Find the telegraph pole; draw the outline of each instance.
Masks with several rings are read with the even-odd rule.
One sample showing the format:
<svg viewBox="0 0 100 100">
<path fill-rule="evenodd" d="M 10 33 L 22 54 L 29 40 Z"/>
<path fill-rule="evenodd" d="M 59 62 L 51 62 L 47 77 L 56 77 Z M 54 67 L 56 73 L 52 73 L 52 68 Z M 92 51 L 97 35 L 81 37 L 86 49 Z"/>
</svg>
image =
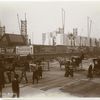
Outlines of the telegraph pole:
<svg viewBox="0 0 100 100">
<path fill-rule="evenodd" d="M 62 23 L 63 33 L 64 35 L 65 25 L 65 11 L 62 7 Z"/>
<path fill-rule="evenodd" d="M 90 19 L 88 15 L 87 18 L 87 30 L 88 38 L 90 38 L 90 33 L 89 26 L 90 22 L 89 24 L 89 19 Z"/>
<path fill-rule="evenodd" d="M 91 35 L 92 24 L 92 20 L 90 20 L 90 33 Z"/>
<path fill-rule="evenodd" d="M 89 42 L 89 47 L 91 45 L 90 40 L 90 18 L 91 17 L 87 16 L 87 31 Z"/>
<path fill-rule="evenodd" d="M 20 23 L 19 19 L 19 15 L 17 14 L 18 24 L 19 28 L 19 32 L 21 35 Z"/>
<path fill-rule="evenodd" d="M 92 25 L 92 21 L 89 16 L 88 18 L 87 16 L 87 30 L 89 42 L 89 46 L 92 46 L 91 41 L 90 35 L 91 33 Z"/>
<path fill-rule="evenodd" d="M 92 20 L 90 20 L 90 33 L 91 35 L 91 30 L 92 24 Z M 92 41 L 90 37 L 90 46 L 92 46 Z"/>
<path fill-rule="evenodd" d="M 65 32 L 65 11 L 62 7 L 62 28 L 63 32 L 62 37 L 62 43 L 65 44 L 64 34 Z"/>
</svg>

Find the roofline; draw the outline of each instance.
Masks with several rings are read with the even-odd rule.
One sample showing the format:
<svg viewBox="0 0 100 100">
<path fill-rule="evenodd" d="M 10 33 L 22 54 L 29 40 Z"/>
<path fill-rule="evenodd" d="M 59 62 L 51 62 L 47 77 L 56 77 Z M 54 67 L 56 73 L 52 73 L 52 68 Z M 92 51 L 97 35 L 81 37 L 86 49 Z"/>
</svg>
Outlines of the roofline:
<svg viewBox="0 0 100 100">
<path fill-rule="evenodd" d="M 26 43 L 24 36 L 20 34 L 14 34 L 10 33 L 6 33 L 0 38 L 0 42 L 4 37 L 10 36 L 9 35 L 21 36 L 23 39 L 25 44 L 26 44 L 25 41 Z M 8 39 L 10 38 L 8 37 L 7 40 L 10 41 Z M 23 43 L 23 45 L 24 45 L 24 44 Z"/>
</svg>

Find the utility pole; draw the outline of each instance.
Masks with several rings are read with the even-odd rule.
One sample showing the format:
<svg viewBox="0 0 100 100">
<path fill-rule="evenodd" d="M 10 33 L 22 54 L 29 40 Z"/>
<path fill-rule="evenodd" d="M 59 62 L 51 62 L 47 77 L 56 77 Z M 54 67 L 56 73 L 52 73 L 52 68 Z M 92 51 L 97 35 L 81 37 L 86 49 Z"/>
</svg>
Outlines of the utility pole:
<svg viewBox="0 0 100 100">
<path fill-rule="evenodd" d="M 91 32 L 91 27 L 92 21 L 88 15 L 87 20 L 87 30 L 89 42 L 89 46 L 91 46 L 91 40 L 90 36 Z"/>
<path fill-rule="evenodd" d="M 18 23 L 19 29 L 19 33 L 21 34 L 20 24 L 19 19 L 19 15 L 17 14 Z"/>
<path fill-rule="evenodd" d="M 27 34 L 27 24 L 26 13 L 25 14 L 25 34 L 28 39 Z"/>
<path fill-rule="evenodd" d="M 92 25 L 92 20 L 90 20 L 90 31 L 89 29 L 91 35 L 91 31 L 92 27 L 91 29 Z M 92 46 L 92 39 L 90 37 L 90 46 Z"/>
<path fill-rule="evenodd" d="M 89 19 L 90 19 L 88 15 L 87 17 L 87 30 L 88 38 L 90 38 L 89 26 Z"/>
<path fill-rule="evenodd" d="M 82 39 L 81 34 L 83 33 L 83 29 L 82 27 L 80 34 L 80 41 L 79 45 L 81 48 Z"/>
<path fill-rule="evenodd" d="M 92 24 L 92 20 L 90 20 L 90 33 L 91 35 Z"/>
<path fill-rule="evenodd" d="M 64 34 L 65 32 L 65 11 L 62 7 L 62 28 L 63 32 L 62 37 L 62 43 L 65 44 Z"/>
<path fill-rule="evenodd" d="M 64 35 L 65 27 L 65 11 L 62 7 L 62 23 L 63 33 Z"/>
</svg>

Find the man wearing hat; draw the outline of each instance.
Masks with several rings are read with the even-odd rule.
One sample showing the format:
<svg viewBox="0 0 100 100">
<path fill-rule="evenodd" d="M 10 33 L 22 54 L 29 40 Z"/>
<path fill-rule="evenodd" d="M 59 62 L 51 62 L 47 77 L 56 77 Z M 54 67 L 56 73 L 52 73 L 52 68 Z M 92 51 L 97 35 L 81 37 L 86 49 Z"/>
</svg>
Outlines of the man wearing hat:
<svg viewBox="0 0 100 100">
<path fill-rule="evenodd" d="M 33 81 L 33 85 L 35 80 L 36 80 L 38 84 L 38 78 L 39 74 L 38 73 L 38 69 L 35 63 L 32 67 L 33 75 L 32 77 Z"/>
<path fill-rule="evenodd" d="M 14 78 L 12 82 L 12 85 L 13 97 L 17 96 L 18 98 L 19 96 L 20 91 L 18 78 L 19 77 L 17 73 L 16 75 L 15 73 Z"/>
</svg>

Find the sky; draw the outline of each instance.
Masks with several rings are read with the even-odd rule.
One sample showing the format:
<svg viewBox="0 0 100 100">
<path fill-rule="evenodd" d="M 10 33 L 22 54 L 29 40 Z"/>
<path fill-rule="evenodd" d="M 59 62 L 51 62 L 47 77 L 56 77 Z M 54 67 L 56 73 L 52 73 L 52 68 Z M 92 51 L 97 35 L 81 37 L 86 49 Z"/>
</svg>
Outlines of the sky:
<svg viewBox="0 0 100 100">
<path fill-rule="evenodd" d="M 21 19 L 25 19 L 25 14 L 26 12 L 27 22 L 27 27 L 29 38 L 31 38 L 33 43 L 40 44 L 42 40 L 42 33 L 47 33 L 56 31 L 59 27 L 62 27 L 62 20 L 61 9 L 63 8 L 65 11 L 66 12 L 65 17 L 65 33 L 72 32 L 73 30 L 73 28 L 78 28 L 78 35 L 87 36 L 87 16 L 89 16 L 92 21 L 92 30 L 90 36 L 93 37 L 100 38 L 100 1 L 53 1 L 55 2 L 51 1 L 45 2 L 47 1 L 42 2 L 38 1 L 39 2 L 33 1 L 20 1 L 22 2 L 14 1 L 16 2 L 8 1 L 10 2 L 6 1 L 7 2 L 0 1 L 0 23 L 3 27 L 4 24 L 6 28 L 6 32 L 9 33 L 19 34 L 19 27 L 18 25 L 17 12 L 19 16 L 20 21 Z"/>
</svg>

